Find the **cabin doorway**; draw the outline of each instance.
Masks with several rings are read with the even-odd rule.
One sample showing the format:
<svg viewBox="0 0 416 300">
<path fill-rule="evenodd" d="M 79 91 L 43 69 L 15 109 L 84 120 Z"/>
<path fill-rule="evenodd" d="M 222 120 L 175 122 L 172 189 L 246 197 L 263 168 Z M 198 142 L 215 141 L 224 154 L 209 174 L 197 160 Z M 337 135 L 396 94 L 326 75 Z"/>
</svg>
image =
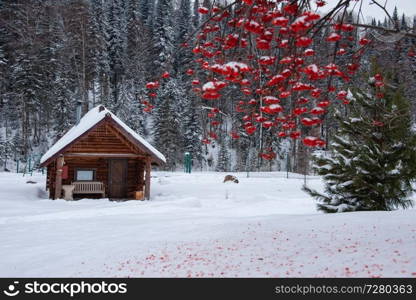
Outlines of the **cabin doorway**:
<svg viewBox="0 0 416 300">
<path fill-rule="evenodd" d="M 109 162 L 109 172 L 108 176 L 109 194 L 108 193 L 109 198 L 127 198 L 127 159 L 110 159 Z"/>
</svg>

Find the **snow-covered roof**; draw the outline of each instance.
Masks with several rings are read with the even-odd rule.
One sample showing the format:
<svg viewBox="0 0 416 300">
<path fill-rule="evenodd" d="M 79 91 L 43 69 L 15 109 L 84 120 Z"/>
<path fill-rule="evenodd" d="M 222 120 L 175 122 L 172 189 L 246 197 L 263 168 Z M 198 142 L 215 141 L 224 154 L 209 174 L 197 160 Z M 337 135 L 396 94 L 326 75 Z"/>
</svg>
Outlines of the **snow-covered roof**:
<svg viewBox="0 0 416 300">
<path fill-rule="evenodd" d="M 61 138 L 43 155 L 39 163 L 42 164 L 52 157 L 58 153 L 64 148 L 70 144 L 83 134 L 92 128 L 101 121 L 109 114 L 114 121 L 120 126 L 136 140 L 145 151 L 149 154 L 151 154 L 163 162 L 166 162 L 165 156 L 157 150 L 145 140 L 137 133 L 129 127 L 115 115 L 110 111 L 101 105 L 99 105 L 88 112 L 82 117 L 78 124 L 74 126 Z"/>
</svg>

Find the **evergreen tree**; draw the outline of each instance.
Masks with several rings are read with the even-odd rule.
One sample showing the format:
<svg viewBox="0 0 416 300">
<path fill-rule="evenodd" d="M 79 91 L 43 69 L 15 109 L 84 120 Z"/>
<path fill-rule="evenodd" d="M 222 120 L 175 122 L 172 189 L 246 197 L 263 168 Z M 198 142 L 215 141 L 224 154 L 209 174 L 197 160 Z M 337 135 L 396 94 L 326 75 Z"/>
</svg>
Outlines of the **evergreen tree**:
<svg viewBox="0 0 416 300">
<path fill-rule="evenodd" d="M 75 122 L 76 115 L 74 112 L 76 107 L 74 101 L 75 96 L 68 87 L 72 86 L 75 84 L 74 80 L 71 80 L 70 68 L 64 68 L 68 66 L 65 60 L 61 58 L 57 71 L 58 75 L 53 82 L 54 88 L 51 92 L 53 93 L 54 97 L 54 103 L 53 107 L 52 112 L 55 117 L 55 121 L 52 127 L 57 137 L 61 137 Z"/>
<path fill-rule="evenodd" d="M 250 166 L 249 157 L 249 153 L 251 144 L 250 142 L 250 138 L 241 133 L 235 132 L 240 135 L 242 136 L 233 143 L 235 143 L 236 157 L 236 165 L 235 167 L 236 171 L 241 172 L 246 171 L 248 170 Z"/>
<path fill-rule="evenodd" d="M 192 23 L 194 31 L 195 30 L 197 30 L 197 29 L 200 25 L 200 15 L 198 11 L 199 5 L 199 0 L 195 0 L 194 2 L 193 9 Z"/>
<path fill-rule="evenodd" d="M 154 143 L 156 148 L 164 154 L 167 159 L 165 169 L 170 170 L 175 170 L 177 163 L 183 159 L 183 151 L 182 138 L 180 132 L 180 126 L 178 114 L 175 108 L 176 108 L 177 100 L 183 98 L 183 92 L 175 79 L 170 79 L 162 90 L 158 98 L 158 105 L 155 111 L 154 130 Z"/>
<path fill-rule="evenodd" d="M 140 18 L 141 18 L 143 23 L 145 23 L 147 18 L 149 14 L 149 4 L 150 0 L 141 0 L 139 4 L 139 12 Z"/>
<path fill-rule="evenodd" d="M 7 70 L 7 64 L 1 45 L 0 46 L 0 110 L 4 110 L 4 104 L 5 100 L 3 95 L 6 90 L 7 82 L 6 78 L 7 78 L 6 74 Z M 0 33 L 1 35 L 1 31 Z"/>
<path fill-rule="evenodd" d="M 92 41 L 94 45 L 92 48 L 92 59 L 94 63 L 95 69 L 94 71 L 96 75 L 92 88 L 93 92 L 93 107 L 100 103 L 107 105 L 110 101 L 109 96 L 109 76 L 110 72 L 109 45 L 109 30 L 108 15 L 106 12 L 106 4 L 101 0 L 92 0 L 89 9 L 90 8 Z"/>
<path fill-rule="evenodd" d="M 26 155 L 24 147 L 25 147 L 25 142 L 22 137 L 19 131 L 17 131 L 13 136 L 11 140 L 12 140 L 13 149 L 14 153 L 13 151 L 14 156 L 13 156 L 16 161 L 19 160 L 23 160 Z"/>
<path fill-rule="evenodd" d="M 143 23 L 149 27 L 151 27 L 152 23 L 153 15 L 154 4 L 155 0 L 141 0 L 139 4 L 139 11 L 140 17 Z"/>
<path fill-rule="evenodd" d="M 2 68 L 6 66 L 6 59 L 5 59 L 3 50 L 0 46 L 0 68 Z M 1 79 L 2 79 L 4 78 L 0 77 Z M 0 75 L 1 76 L 3 75 Z"/>
<path fill-rule="evenodd" d="M 195 99 L 189 99 L 188 97 L 188 102 L 186 103 L 185 108 L 182 119 L 184 122 L 183 128 L 184 144 L 185 151 L 189 152 L 192 156 L 194 162 L 202 163 L 202 154 L 201 141 L 200 143 L 202 133 L 201 132 L 201 128 L 200 119 L 197 113 L 195 105 Z"/>
<path fill-rule="evenodd" d="M 403 14 L 401 20 L 400 26 L 400 30 L 408 31 L 407 30 L 409 29 L 407 23 L 406 19 L 405 14 Z"/>
<path fill-rule="evenodd" d="M 11 140 L 6 137 L 7 138 L 3 138 L 0 134 L 0 160 L 2 164 L 4 170 L 7 170 L 7 160 L 11 158 L 14 151 L 14 146 L 12 140 Z"/>
<path fill-rule="evenodd" d="M 77 101 L 82 101 L 82 107 L 84 115 L 89 109 L 89 92 L 90 84 L 94 77 L 96 69 L 95 64 L 95 37 L 93 32 L 91 32 L 92 27 L 90 15 L 89 2 L 82 0 L 72 0 L 69 10 L 67 36 L 69 40 L 67 46 L 73 51 L 65 53 L 71 55 L 72 70 L 77 81 Z"/>
<path fill-rule="evenodd" d="M 412 201 L 408 198 L 413 190 L 412 183 L 416 177 L 416 136 L 411 130 L 410 114 L 408 101 L 403 98 L 401 91 L 388 88 L 382 91 L 376 85 L 376 80 L 373 76 L 370 80 L 370 89 L 357 91 L 353 93 L 349 117 L 336 116 L 340 126 L 331 146 L 333 152 L 330 157 L 320 156 L 314 158 L 316 173 L 324 177 L 325 185 L 325 193 L 320 193 L 305 186 L 304 190 L 319 201 L 318 209 L 328 213 L 365 210 L 392 210 L 400 207 L 406 208 L 412 205 Z"/>
<path fill-rule="evenodd" d="M 121 86 L 123 81 L 123 77 L 125 73 L 125 57 L 126 41 L 124 33 L 126 32 L 124 8 L 120 0 L 113 0 L 111 6 L 109 16 L 109 54 L 111 74 L 110 79 L 112 87 L 112 99 L 113 103 L 109 106 L 117 113 L 117 106 L 120 99 Z"/>
<path fill-rule="evenodd" d="M 218 153 L 218 157 L 216 169 L 217 172 L 226 172 L 230 170 L 230 158 L 228 150 L 224 140 L 222 144 L 221 142 L 220 148 Z"/>
<path fill-rule="evenodd" d="M 134 97 L 128 97 L 127 103 L 119 113 L 119 117 L 132 129 L 136 132 L 143 136 L 147 135 L 145 124 L 145 118 L 143 112 L 143 105 L 138 98 L 131 95 Z"/>
<path fill-rule="evenodd" d="M 158 0 L 155 10 L 155 16 L 153 24 L 153 40 L 154 50 L 153 50 L 156 55 L 154 62 L 155 65 L 154 74 L 159 74 L 170 69 L 170 59 L 174 51 L 173 49 L 174 39 L 174 33 L 172 25 L 173 8 L 171 0 Z"/>
<path fill-rule="evenodd" d="M 390 21 L 387 20 L 387 17 L 385 17 L 382 24 L 382 27 L 387 28 L 389 28 Z"/>
<path fill-rule="evenodd" d="M 396 6 L 395 6 L 392 17 L 392 19 L 394 23 L 392 25 L 393 29 L 398 29 L 399 27 L 399 23 L 398 10 Z"/>
<path fill-rule="evenodd" d="M 148 33 L 143 24 L 140 17 L 137 0 L 129 0 L 127 11 L 127 44 L 125 64 L 126 68 L 126 78 L 124 85 L 126 99 L 123 103 L 123 107 L 120 111 L 121 116 L 126 123 L 136 131 L 143 135 L 146 135 L 145 118 L 144 119 L 142 100 L 141 95 L 145 95 L 144 85 L 147 75 L 146 70 L 150 69 L 150 63 L 147 58 L 150 56 L 149 47 L 145 44 L 151 40 L 148 37 Z"/>
<path fill-rule="evenodd" d="M 192 53 L 190 47 L 184 47 L 184 43 L 185 43 L 190 33 L 191 28 L 191 11 L 190 0 L 181 0 L 179 9 L 177 13 L 176 23 L 175 30 L 176 28 L 175 37 L 175 48 L 179 50 L 175 52 L 174 59 L 174 70 L 179 73 L 183 73 L 188 67 L 189 63 L 192 59 Z"/>
<path fill-rule="evenodd" d="M 413 33 L 416 33 L 416 16 L 414 16 L 413 19 Z"/>
</svg>

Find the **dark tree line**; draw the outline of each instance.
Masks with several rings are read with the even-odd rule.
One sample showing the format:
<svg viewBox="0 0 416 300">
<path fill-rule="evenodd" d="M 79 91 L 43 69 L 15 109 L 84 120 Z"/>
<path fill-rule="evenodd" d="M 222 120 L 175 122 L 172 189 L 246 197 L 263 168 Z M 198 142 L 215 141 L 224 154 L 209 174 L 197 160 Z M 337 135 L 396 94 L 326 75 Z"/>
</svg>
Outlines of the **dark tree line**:
<svg viewBox="0 0 416 300">
<path fill-rule="evenodd" d="M 184 149 L 192 152 L 197 162 L 202 160 L 199 133 L 201 126 L 197 115 L 196 103 L 187 91 L 189 87 L 181 75 L 190 61 L 189 55 L 174 55 L 178 46 L 198 24 L 198 16 L 194 15 L 190 0 L 179 1 L 177 8 L 172 1 L 136 0 L 62 0 L 58 1 L 14 0 L 0 2 L 0 118 L 2 159 L 9 158 L 25 160 L 27 156 L 42 153 L 75 123 L 76 107 L 80 104 L 84 113 L 98 104 L 103 104 L 117 114 L 131 127 L 151 140 L 165 152 L 169 150 L 169 168 L 180 162 Z M 168 91 L 150 100 L 144 84 L 161 74 L 162 70 L 169 70 L 173 76 L 164 81 Z M 145 101 L 153 101 L 158 108 L 151 113 L 143 111 Z"/>
<path fill-rule="evenodd" d="M 218 115 L 221 129 L 214 143 L 207 145 L 201 143 L 202 138 L 218 128 L 206 117 L 211 105 L 193 92 L 192 79 L 205 74 L 192 74 L 187 71 L 193 68 L 194 60 L 191 47 L 184 47 L 184 44 L 193 44 L 195 38 L 193 34 L 205 20 L 198 12 L 199 6 L 211 7 L 210 1 L 176 0 L 1 0 L 0 8 L 0 160 L 3 165 L 5 160 L 26 160 L 29 155 L 40 155 L 75 123 L 76 108 L 80 103 L 84 113 L 98 104 L 104 104 L 130 126 L 152 142 L 168 159 L 167 169 L 175 169 L 182 165 L 184 152 L 191 152 L 195 166 L 219 171 L 238 170 L 265 170 L 286 168 L 288 155 L 292 171 L 307 172 L 309 150 L 299 145 L 289 146 L 287 142 L 270 135 L 269 131 L 263 130 L 249 136 L 242 132 L 239 124 L 241 117 L 234 107 L 237 100 L 235 90 L 227 90 L 227 100 L 221 100 L 215 105 L 222 110 Z M 409 38 L 403 38 L 392 43 L 380 42 L 374 44 L 361 63 L 362 73 L 368 72 L 367 62 L 378 56 L 379 64 L 397 74 L 396 83 L 402 85 L 405 96 L 411 100 L 415 90 L 416 76 L 414 58 L 408 56 L 405 50 L 415 42 Z M 397 11 L 392 15 L 404 31 L 415 26 L 415 22 L 405 17 L 399 17 Z M 277 159 L 270 162 L 257 155 L 267 146 L 277 153 Z M 328 141 L 336 130 L 335 121 L 329 120 L 323 130 Z M 161 87 L 154 96 L 146 87 L 146 82 L 160 80 Z M 377 25 L 393 29 L 395 24 L 386 20 Z M 330 51 L 325 44 L 315 49 L 324 55 Z M 230 132 L 240 135 L 240 139 L 231 139 Z M 360 80 L 356 79 L 348 85 L 360 85 Z M 169 72 L 169 78 L 159 78 L 165 72 Z M 411 101 L 412 111 L 416 110 L 415 101 Z M 361 34 L 356 30 L 347 34 Z"/>
</svg>

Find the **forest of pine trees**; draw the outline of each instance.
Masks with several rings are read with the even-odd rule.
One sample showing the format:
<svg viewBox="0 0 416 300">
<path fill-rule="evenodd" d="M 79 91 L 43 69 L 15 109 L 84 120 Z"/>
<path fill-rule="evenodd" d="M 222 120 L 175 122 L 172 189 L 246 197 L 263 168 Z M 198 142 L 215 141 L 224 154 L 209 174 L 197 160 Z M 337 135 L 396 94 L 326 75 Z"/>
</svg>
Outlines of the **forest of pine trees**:
<svg viewBox="0 0 416 300">
<path fill-rule="evenodd" d="M 7 162 L 26 161 L 29 157 L 37 159 L 75 123 L 76 107 L 80 104 L 84 113 L 98 104 L 103 104 L 158 148 L 169 159 L 165 169 L 174 170 L 183 168 L 183 153 L 190 152 L 193 158 L 193 167 L 205 170 L 229 171 L 270 170 L 285 170 L 290 167 L 291 171 L 309 173 L 310 150 L 301 145 L 277 139 L 266 130 L 261 130 L 249 137 L 239 126 L 241 116 L 235 109 L 235 90 L 227 90 L 227 100 L 221 100 L 217 106 L 222 110 L 216 117 L 221 121 L 222 132 L 213 144 L 202 144 L 201 139 L 213 131 L 213 125 L 207 118 L 207 103 L 192 92 L 191 76 L 187 70 L 192 69 L 193 60 L 191 48 L 183 47 L 184 43 L 192 44 L 197 30 L 205 18 L 197 13 L 199 5 L 210 7 L 210 0 L 89 0 L 1 0 L 0 8 L 0 168 L 7 168 Z M 390 80 L 400 86 L 405 98 L 409 100 L 413 118 L 416 111 L 416 72 L 414 60 L 401 50 L 416 42 L 408 37 L 394 43 L 374 43 L 363 59 L 361 65 L 361 74 L 369 72 L 370 61 L 374 59 L 394 77 Z M 392 14 L 396 24 L 387 21 L 371 20 L 372 24 L 394 29 L 397 24 L 403 30 L 416 32 L 416 22 L 404 15 L 400 17 L 396 9 Z M 329 113 L 325 125 L 321 130 L 328 145 L 337 129 L 336 119 Z M 161 82 L 162 87 L 153 98 L 145 87 L 147 81 L 158 80 L 163 72 L 169 72 L 170 76 Z M 277 158 L 270 162 L 258 156 L 267 147 L 277 153 Z M 358 76 L 349 83 L 334 82 L 345 89 L 363 86 L 362 82 Z M 230 132 L 240 135 L 238 140 L 230 139 Z M 332 51 L 323 44 L 319 52 Z M 345 34 L 358 34 L 354 31 Z"/>
</svg>

